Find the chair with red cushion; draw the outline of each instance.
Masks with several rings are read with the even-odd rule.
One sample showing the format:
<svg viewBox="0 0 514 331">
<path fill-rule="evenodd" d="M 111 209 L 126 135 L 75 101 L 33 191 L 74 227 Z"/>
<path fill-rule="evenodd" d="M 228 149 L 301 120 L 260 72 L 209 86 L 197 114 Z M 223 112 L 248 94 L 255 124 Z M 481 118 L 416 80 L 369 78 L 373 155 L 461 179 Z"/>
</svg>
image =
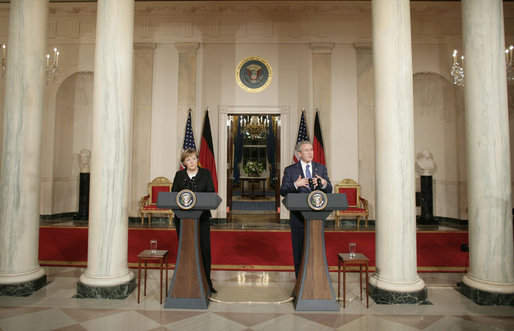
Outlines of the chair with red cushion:
<svg viewBox="0 0 514 331">
<path fill-rule="evenodd" d="M 148 185 L 148 195 L 141 199 L 140 204 L 141 224 L 143 224 L 145 215 L 148 214 L 148 226 L 152 225 L 151 224 L 151 218 L 152 214 L 165 214 L 169 215 L 169 220 L 170 225 L 173 217 L 173 213 L 171 209 L 159 209 L 156 205 L 158 194 L 160 192 L 171 192 L 172 187 L 172 183 L 168 179 L 164 177 L 158 177 L 151 181 Z"/>
<path fill-rule="evenodd" d="M 359 228 L 360 222 L 360 218 L 363 217 L 365 218 L 365 223 L 366 229 L 368 226 L 368 218 L 369 214 L 368 205 L 368 201 L 361 197 L 361 188 L 359 184 L 353 180 L 348 178 L 344 179 L 335 186 L 335 193 L 345 193 L 348 201 L 348 208 L 345 210 L 340 210 L 335 212 L 335 216 L 336 226 L 339 227 L 339 221 L 341 217 L 348 217 L 357 216 L 357 228 Z"/>
</svg>

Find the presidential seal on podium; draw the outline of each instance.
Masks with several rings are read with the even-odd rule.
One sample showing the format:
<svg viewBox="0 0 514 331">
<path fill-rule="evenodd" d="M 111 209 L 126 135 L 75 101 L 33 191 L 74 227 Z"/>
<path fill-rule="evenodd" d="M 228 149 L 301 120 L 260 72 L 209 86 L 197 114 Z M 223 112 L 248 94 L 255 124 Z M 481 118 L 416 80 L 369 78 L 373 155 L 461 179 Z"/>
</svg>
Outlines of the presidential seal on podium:
<svg viewBox="0 0 514 331">
<path fill-rule="evenodd" d="M 272 70 L 270 64 L 262 58 L 256 57 L 249 57 L 242 60 L 238 65 L 236 71 L 236 80 L 239 86 L 244 90 L 248 92 L 257 93 L 262 91 L 270 85 L 272 78 Z"/>
<path fill-rule="evenodd" d="M 186 189 L 185 189 L 177 193 L 176 200 L 176 202 L 179 208 L 180 208 L 184 210 L 188 210 L 194 207 L 196 203 L 196 196 L 194 192 L 190 190 Z"/>
<path fill-rule="evenodd" d="M 308 196 L 308 204 L 310 208 L 317 211 L 322 210 L 326 207 L 328 202 L 328 198 L 326 194 L 319 190 L 318 190 L 311 192 Z"/>
</svg>

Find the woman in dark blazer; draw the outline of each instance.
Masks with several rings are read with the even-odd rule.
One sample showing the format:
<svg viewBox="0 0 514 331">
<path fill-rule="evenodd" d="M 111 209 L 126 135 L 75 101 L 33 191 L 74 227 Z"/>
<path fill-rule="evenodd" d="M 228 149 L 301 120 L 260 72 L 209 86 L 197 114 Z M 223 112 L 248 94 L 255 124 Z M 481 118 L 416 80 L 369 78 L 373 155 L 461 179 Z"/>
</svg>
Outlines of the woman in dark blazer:
<svg viewBox="0 0 514 331">
<path fill-rule="evenodd" d="M 186 149 L 181 156 L 181 162 L 185 168 L 176 172 L 173 182 L 172 191 L 178 192 L 184 189 L 188 189 L 194 192 L 215 192 L 215 189 L 210 171 L 198 166 L 199 155 L 195 149 Z M 210 276 L 211 268 L 210 226 L 211 211 L 204 211 L 201 215 L 199 221 L 199 225 L 200 245 L 202 260 L 206 277 L 211 293 L 217 293 L 213 286 Z M 180 221 L 175 215 L 174 222 L 177 232 L 177 236 L 180 236 Z"/>
</svg>

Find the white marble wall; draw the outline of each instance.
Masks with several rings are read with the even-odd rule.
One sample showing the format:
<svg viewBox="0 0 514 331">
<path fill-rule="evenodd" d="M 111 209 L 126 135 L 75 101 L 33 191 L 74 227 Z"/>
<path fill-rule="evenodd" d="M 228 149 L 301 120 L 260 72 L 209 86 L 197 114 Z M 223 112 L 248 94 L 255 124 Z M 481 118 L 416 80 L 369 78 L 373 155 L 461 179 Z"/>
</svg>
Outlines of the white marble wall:
<svg viewBox="0 0 514 331">
<path fill-rule="evenodd" d="M 77 161 L 77 153 L 84 148 L 91 149 L 91 121 L 93 96 L 94 45 L 58 44 L 51 44 L 48 48 L 59 47 L 60 55 L 60 71 L 57 77 L 57 82 L 47 85 L 43 124 L 43 129 L 41 159 L 41 188 L 40 215 L 53 215 L 61 213 L 77 212 L 78 194 L 78 183 L 79 177 Z M 62 154 L 63 158 L 55 156 L 56 152 L 62 140 L 72 142 L 73 150 L 67 154 Z M 73 187 L 62 186 L 65 190 L 54 191 L 55 187 L 63 180 L 71 183 L 74 179 Z M 63 129 L 57 129 L 59 125 L 68 127 L 69 135 L 56 134 Z M 63 122 L 61 114 L 71 112 L 68 116 L 72 118 L 73 122 Z M 55 173 L 61 163 L 69 166 L 59 169 L 66 169 L 66 172 Z M 56 200 L 66 199 L 66 203 Z"/>
<path fill-rule="evenodd" d="M 150 174 L 149 180 L 156 177 L 163 176 L 173 180 L 174 175 L 178 167 L 177 151 L 182 148 L 183 139 L 183 132 L 180 139 L 177 129 L 178 124 L 177 113 L 178 77 L 178 52 L 174 44 L 157 44 L 154 54 L 154 64 L 152 90 L 152 114 L 151 123 Z M 182 125 L 182 133 L 185 128 L 185 119 Z M 195 132 L 197 138 L 198 128 Z"/>
<path fill-rule="evenodd" d="M 197 109 L 196 105 L 197 99 L 197 53 L 200 43 L 176 43 L 175 46 L 178 53 L 178 89 L 177 100 L 176 129 L 175 133 L 177 140 L 181 143 L 175 151 L 178 162 L 180 160 L 185 131 L 185 126 L 188 114 L 188 110 L 192 109 L 192 121 L 196 121 L 203 120 L 204 112 L 201 108 Z M 195 144 L 198 151 L 200 150 L 201 136 L 198 135 L 201 134 L 201 129 L 196 131 Z M 170 168 L 178 170 L 173 163 Z"/>
<path fill-rule="evenodd" d="M 93 72 L 80 72 L 67 77 L 60 85 L 57 93 L 54 124 L 53 141 L 53 168 L 51 180 L 52 184 L 52 201 L 50 215 L 65 213 L 73 213 L 78 211 L 79 177 L 78 154 L 83 149 L 91 149 L 91 131 L 93 107 Z"/>
<path fill-rule="evenodd" d="M 153 70 L 155 43 L 135 43 L 134 48 L 134 104 L 132 144 L 132 163 L 130 179 L 131 189 L 129 207 L 129 217 L 139 217 L 139 202 L 143 196 L 148 195 L 148 184 L 151 180 L 150 175 L 151 149 L 152 96 Z"/>
<path fill-rule="evenodd" d="M 358 104 L 358 93 L 359 89 L 357 79 L 357 55 L 353 44 L 337 44 L 332 52 L 331 66 L 332 96 L 331 104 L 332 109 L 328 125 L 322 127 L 324 141 L 330 142 L 330 145 L 325 145 L 325 153 L 330 155 L 328 166 L 330 170 L 330 174 L 332 183 L 336 184 L 344 178 L 352 178 L 359 181 L 359 138 L 358 137 L 360 130 L 358 123 L 359 119 Z M 373 130 L 364 130 L 364 134 L 373 136 Z M 371 194 L 372 191 L 367 191 L 363 193 Z"/>
<path fill-rule="evenodd" d="M 312 143 L 314 140 L 314 127 L 315 109 L 319 110 L 320 125 L 322 133 L 325 132 L 324 145 L 327 151 L 332 149 L 332 139 L 327 139 L 327 130 L 332 122 L 332 109 L 331 105 L 332 101 L 332 54 L 335 44 L 330 42 L 322 43 L 310 43 L 310 47 L 312 52 L 312 78 L 313 110 L 310 117 L 309 126 Z M 325 153 L 326 162 L 329 170 L 331 168 L 332 153 Z"/>
<path fill-rule="evenodd" d="M 415 147 L 415 153 L 419 153 L 424 148 L 430 150 L 433 155 L 436 166 L 433 176 L 434 182 L 434 215 L 458 219 L 465 214 L 465 209 L 458 208 L 461 201 L 466 204 L 466 195 L 461 195 L 458 188 L 465 183 L 465 167 L 466 159 L 464 135 L 463 129 L 464 123 L 464 110 L 462 104 L 461 95 L 456 93 L 457 88 L 441 75 L 431 72 L 419 72 L 414 74 L 413 80 Z"/>
<path fill-rule="evenodd" d="M 357 78 L 358 94 L 358 176 L 357 180 L 361 186 L 361 193 L 364 198 L 368 200 L 370 213 L 369 218 L 375 220 L 375 151 L 374 134 L 375 130 L 374 101 L 373 74 L 373 68 L 372 49 L 370 44 L 366 44 L 360 45 L 355 45 L 356 53 Z"/>
</svg>

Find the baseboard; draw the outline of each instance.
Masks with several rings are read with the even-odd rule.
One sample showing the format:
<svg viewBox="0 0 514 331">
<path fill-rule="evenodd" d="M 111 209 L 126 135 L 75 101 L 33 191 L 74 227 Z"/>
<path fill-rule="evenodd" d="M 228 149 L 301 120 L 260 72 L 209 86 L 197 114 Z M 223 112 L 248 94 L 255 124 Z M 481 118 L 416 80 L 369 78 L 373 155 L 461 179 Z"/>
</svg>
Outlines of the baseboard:
<svg viewBox="0 0 514 331">
<path fill-rule="evenodd" d="M 62 213 L 47 215 L 40 215 L 40 219 L 46 220 L 65 219 L 73 218 L 76 213 L 77 215 L 77 212 L 68 212 L 66 213 Z"/>
<path fill-rule="evenodd" d="M 441 225 L 453 225 L 468 226 L 468 220 L 463 220 L 452 218 L 446 217 L 434 216 L 435 220 Z M 76 212 L 69 212 L 65 213 L 61 213 L 48 215 L 40 215 L 40 219 L 45 220 L 55 220 L 68 219 L 73 218 Z M 159 224 L 169 224 L 169 217 L 152 217 L 152 223 Z M 227 224 L 227 218 L 211 218 L 211 224 Z M 340 224 L 345 225 L 355 225 L 356 219 L 345 218 L 340 220 Z M 129 223 L 141 223 L 141 218 L 139 217 L 129 217 Z M 336 221 L 332 220 L 326 220 L 325 223 L 327 225 L 334 225 Z M 289 224 L 289 219 L 280 219 L 280 224 Z M 367 224 L 374 226 L 375 224 L 375 220 L 369 219 Z M 148 218 L 144 218 L 144 222 L 148 222 Z"/>
<path fill-rule="evenodd" d="M 468 220 L 462 220 L 453 218 L 434 216 L 435 220 L 438 221 L 439 225 L 460 225 L 467 226 L 468 224 Z"/>
</svg>

